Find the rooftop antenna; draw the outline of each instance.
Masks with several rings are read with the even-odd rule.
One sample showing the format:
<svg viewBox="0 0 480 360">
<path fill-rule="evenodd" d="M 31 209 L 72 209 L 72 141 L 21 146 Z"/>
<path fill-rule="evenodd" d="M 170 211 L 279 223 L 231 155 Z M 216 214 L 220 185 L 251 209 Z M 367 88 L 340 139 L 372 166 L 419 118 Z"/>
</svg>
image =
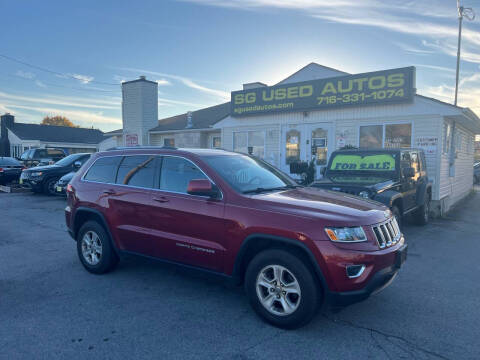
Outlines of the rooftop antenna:
<svg viewBox="0 0 480 360">
<path fill-rule="evenodd" d="M 457 0 L 457 7 L 459 23 L 458 41 L 457 52 L 456 75 L 455 96 L 454 101 L 454 105 L 457 105 L 458 90 L 459 76 L 460 57 L 461 45 L 461 41 L 462 23 L 464 16 L 468 21 L 473 21 L 475 18 L 475 11 L 471 8 L 466 8 L 460 5 L 460 0 Z"/>
</svg>

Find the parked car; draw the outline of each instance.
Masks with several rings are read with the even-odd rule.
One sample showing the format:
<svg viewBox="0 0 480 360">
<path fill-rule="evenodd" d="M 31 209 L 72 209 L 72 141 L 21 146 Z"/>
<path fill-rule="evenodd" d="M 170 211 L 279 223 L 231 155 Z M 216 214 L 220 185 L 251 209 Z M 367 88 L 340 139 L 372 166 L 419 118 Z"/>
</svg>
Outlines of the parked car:
<svg viewBox="0 0 480 360">
<path fill-rule="evenodd" d="M 66 189 L 69 183 L 74 176 L 76 172 L 77 168 L 76 170 L 70 172 L 60 178 L 55 184 L 55 191 L 57 195 L 61 195 L 66 196 Z"/>
<path fill-rule="evenodd" d="M 0 157 L 0 185 L 5 185 L 13 181 L 19 180 L 22 170 L 24 167 L 20 162 L 15 159 L 11 157 Z"/>
<path fill-rule="evenodd" d="M 31 187 L 33 192 L 43 192 L 49 195 L 54 195 L 56 191 L 55 185 L 59 178 L 72 171 L 81 167 L 89 158 L 91 154 L 85 153 L 71 154 L 52 165 L 32 167 L 23 171 L 20 178 L 20 183 Z"/>
<path fill-rule="evenodd" d="M 76 174 L 67 188 L 66 224 L 76 244 L 78 256 L 85 269 L 98 275 L 114 269 L 123 253 L 136 254 L 221 274 L 239 283 L 243 283 L 253 309 L 265 320 L 279 327 L 292 328 L 303 325 L 312 318 L 320 304 L 343 305 L 362 300 L 391 283 L 406 259 L 407 245 L 390 210 L 382 204 L 343 194 L 300 186 L 277 169 L 257 158 L 221 150 L 198 149 L 136 148 L 96 153 Z"/>
<path fill-rule="evenodd" d="M 20 160 L 25 166 L 29 168 L 35 166 L 50 165 L 54 163 L 67 156 L 63 149 L 51 148 L 44 148 L 42 149 L 38 148 L 36 149 L 31 149 L 27 150 L 21 155 Z"/>
<path fill-rule="evenodd" d="M 405 215 L 412 213 L 417 224 L 425 225 L 429 220 L 430 205 L 432 196 L 432 187 L 428 177 L 424 151 L 414 149 L 377 149 L 375 150 L 341 150 L 333 152 L 323 173 L 323 179 L 314 182 L 311 186 L 319 188 L 342 192 L 381 202 L 390 208 L 400 226 Z"/>
<path fill-rule="evenodd" d="M 479 162 L 474 165 L 474 179 L 473 179 L 476 184 L 480 183 L 480 162 Z"/>
</svg>

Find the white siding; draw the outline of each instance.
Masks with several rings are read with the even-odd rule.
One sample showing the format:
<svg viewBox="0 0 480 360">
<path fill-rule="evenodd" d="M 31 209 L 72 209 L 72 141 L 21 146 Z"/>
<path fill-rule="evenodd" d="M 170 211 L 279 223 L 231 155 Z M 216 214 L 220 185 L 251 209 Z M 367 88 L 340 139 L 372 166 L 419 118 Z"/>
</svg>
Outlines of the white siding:
<svg viewBox="0 0 480 360">
<path fill-rule="evenodd" d="M 464 128 L 457 124 L 455 127 L 456 139 L 457 139 L 455 148 L 456 152 L 456 156 L 454 166 L 454 176 L 450 176 L 449 154 L 441 153 L 440 159 L 439 186 L 439 196 L 443 201 L 443 211 L 448 211 L 452 205 L 467 195 L 472 190 L 473 184 L 473 152 L 471 146 L 469 146 L 469 138 L 474 135 Z M 442 140 L 443 142 L 445 129 L 442 122 Z"/>
</svg>

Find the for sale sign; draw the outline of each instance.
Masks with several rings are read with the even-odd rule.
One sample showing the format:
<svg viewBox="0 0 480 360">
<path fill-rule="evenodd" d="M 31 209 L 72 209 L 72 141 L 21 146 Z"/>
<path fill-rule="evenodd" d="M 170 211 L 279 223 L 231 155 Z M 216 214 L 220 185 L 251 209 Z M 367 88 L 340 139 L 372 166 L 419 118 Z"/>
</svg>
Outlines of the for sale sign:
<svg viewBox="0 0 480 360">
<path fill-rule="evenodd" d="M 125 144 L 127 147 L 138 146 L 138 135 L 136 134 L 126 134 L 125 139 Z"/>
</svg>

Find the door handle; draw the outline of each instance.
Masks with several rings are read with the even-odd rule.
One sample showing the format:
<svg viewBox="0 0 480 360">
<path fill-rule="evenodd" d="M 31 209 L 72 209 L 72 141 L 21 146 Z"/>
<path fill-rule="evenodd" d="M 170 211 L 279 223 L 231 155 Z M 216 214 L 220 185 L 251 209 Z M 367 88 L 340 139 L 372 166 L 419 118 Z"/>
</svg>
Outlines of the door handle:
<svg viewBox="0 0 480 360">
<path fill-rule="evenodd" d="M 103 190 L 102 193 L 106 195 L 113 195 L 117 193 L 112 189 L 105 189 L 107 190 Z"/>
<path fill-rule="evenodd" d="M 164 196 L 159 196 L 161 197 L 153 197 L 153 200 L 160 203 L 164 203 L 169 202 L 169 199 L 168 198 Z"/>
</svg>

